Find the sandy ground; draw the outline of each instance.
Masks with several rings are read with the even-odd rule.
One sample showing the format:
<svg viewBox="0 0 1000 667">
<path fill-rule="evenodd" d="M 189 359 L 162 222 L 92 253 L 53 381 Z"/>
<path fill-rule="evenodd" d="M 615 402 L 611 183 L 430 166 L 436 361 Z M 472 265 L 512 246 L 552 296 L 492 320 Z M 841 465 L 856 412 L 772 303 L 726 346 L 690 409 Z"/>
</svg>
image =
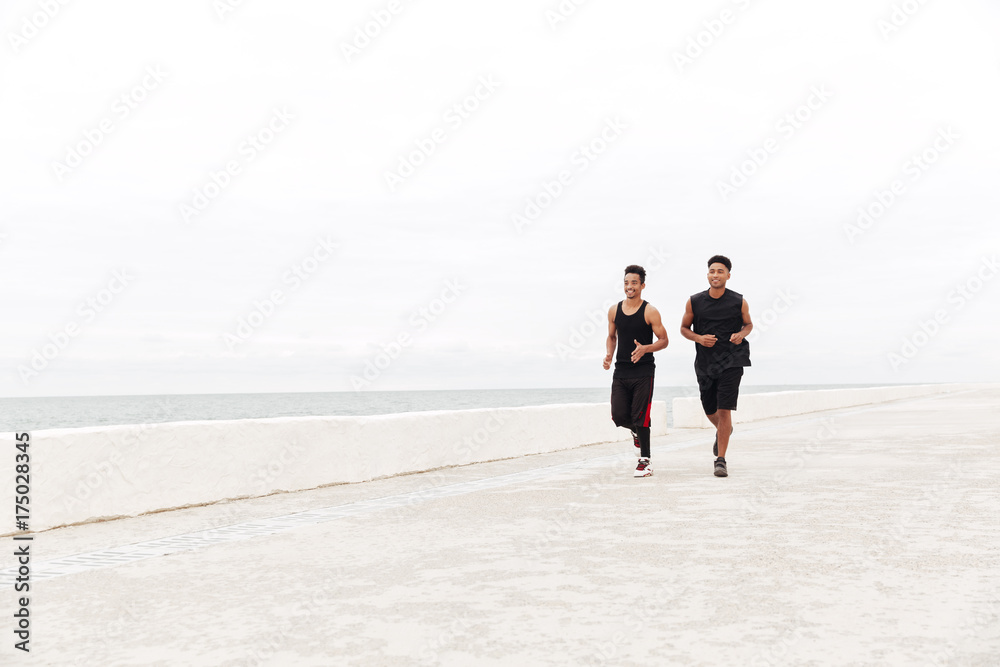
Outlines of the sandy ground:
<svg viewBox="0 0 1000 667">
<path fill-rule="evenodd" d="M 30 657 L 13 649 L 14 592 L 5 584 L 0 610 L 8 622 L 0 652 L 1 665 L 663 665 L 1000 665 L 1000 422 L 1000 387 L 754 423 L 738 427 L 728 454 L 730 478 L 713 477 L 710 432 L 677 430 L 653 441 L 654 477 L 635 480 L 632 441 L 180 511 L 39 533 L 32 544 L 34 571 L 61 557 L 314 509 L 359 504 L 357 512 L 278 532 L 119 564 L 102 564 L 32 584 Z M 15 564 L 10 554 L 0 560 L 0 569 Z"/>
</svg>

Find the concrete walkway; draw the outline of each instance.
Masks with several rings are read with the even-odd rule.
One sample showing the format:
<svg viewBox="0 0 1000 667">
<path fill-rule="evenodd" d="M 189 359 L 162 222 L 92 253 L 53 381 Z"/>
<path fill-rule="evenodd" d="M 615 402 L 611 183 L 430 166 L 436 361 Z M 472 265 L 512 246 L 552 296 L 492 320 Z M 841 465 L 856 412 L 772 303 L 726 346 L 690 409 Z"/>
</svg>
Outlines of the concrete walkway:
<svg viewBox="0 0 1000 667">
<path fill-rule="evenodd" d="M 712 477 L 711 433 L 690 429 L 653 440 L 654 477 L 633 480 L 634 456 L 630 441 L 550 454 L 44 532 L 32 541 L 31 655 L 13 649 L 14 589 L 4 583 L 0 615 L 8 619 L 0 654 L 2 665 L 588 665 L 997 665 L 1000 652 L 1000 419 L 1000 387 L 760 422 L 737 427 L 729 455 L 730 478 Z M 9 555 L 0 559 L 0 569 L 15 564 Z"/>
</svg>

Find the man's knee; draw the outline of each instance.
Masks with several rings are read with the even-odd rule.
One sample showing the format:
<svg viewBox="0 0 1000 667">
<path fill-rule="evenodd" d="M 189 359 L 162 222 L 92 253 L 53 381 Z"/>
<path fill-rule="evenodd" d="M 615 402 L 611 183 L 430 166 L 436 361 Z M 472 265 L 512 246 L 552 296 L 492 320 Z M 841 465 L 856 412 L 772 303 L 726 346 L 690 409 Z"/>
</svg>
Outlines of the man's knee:
<svg viewBox="0 0 1000 667">
<path fill-rule="evenodd" d="M 632 428 L 632 418 L 630 412 L 626 410 L 612 408 L 612 419 L 616 426 L 628 428 Z"/>
</svg>

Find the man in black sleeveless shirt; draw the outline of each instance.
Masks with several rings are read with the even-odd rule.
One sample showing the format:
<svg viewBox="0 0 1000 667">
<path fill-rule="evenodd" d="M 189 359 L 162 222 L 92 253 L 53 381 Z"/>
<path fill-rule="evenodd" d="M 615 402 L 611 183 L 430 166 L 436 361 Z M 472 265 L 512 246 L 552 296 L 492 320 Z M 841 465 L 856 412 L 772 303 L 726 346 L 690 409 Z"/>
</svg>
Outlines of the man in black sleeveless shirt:
<svg viewBox="0 0 1000 667">
<path fill-rule="evenodd" d="M 712 453 L 716 456 L 714 475 L 720 477 L 728 476 L 725 457 L 733 429 L 731 411 L 736 410 L 740 382 L 744 367 L 751 365 L 749 343 L 744 340 L 753 327 L 747 302 L 740 294 L 726 288 L 732 266 L 728 257 L 717 255 L 708 260 L 708 273 L 709 289 L 689 297 L 681 326 L 681 335 L 696 343 L 695 367 L 703 408 L 708 418 L 716 428 L 716 438 Z"/>
<path fill-rule="evenodd" d="M 624 285 L 626 299 L 609 309 L 608 316 L 609 333 L 606 343 L 607 353 L 603 363 L 604 370 L 609 370 L 617 341 L 617 351 L 611 397 L 612 419 L 617 426 L 630 428 L 635 446 L 639 449 L 639 461 L 633 477 L 646 477 L 652 475 L 650 460 L 650 417 L 655 366 L 652 353 L 667 348 L 668 340 L 659 311 L 641 298 L 645 277 L 645 270 L 636 264 L 625 268 Z M 654 332 L 657 340 L 653 342 Z"/>
</svg>

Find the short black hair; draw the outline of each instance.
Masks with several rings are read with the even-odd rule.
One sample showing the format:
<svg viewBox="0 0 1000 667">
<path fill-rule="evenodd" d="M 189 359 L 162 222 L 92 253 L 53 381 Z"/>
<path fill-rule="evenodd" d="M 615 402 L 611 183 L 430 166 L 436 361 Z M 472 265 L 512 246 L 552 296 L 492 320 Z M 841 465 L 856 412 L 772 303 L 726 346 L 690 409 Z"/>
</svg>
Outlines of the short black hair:
<svg viewBox="0 0 1000 667">
<path fill-rule="evenodd" d="M 708 261 L 708 267 L 715 263 L 720 263 L 727 267 L 727 271 L 731 271 L 732 265 L 730 259 L 725 256 L 721 255 L 713 255 Z"/>
<path fill-rule="evenodd" d="M 624 274 L 627 275 L 631 273 L 639 275 L 640 279 L 640 284 L 644 284 L 646 275 L 644 268 L 638 265 L 630 265 L 625 268 Z"/>
</svg>

